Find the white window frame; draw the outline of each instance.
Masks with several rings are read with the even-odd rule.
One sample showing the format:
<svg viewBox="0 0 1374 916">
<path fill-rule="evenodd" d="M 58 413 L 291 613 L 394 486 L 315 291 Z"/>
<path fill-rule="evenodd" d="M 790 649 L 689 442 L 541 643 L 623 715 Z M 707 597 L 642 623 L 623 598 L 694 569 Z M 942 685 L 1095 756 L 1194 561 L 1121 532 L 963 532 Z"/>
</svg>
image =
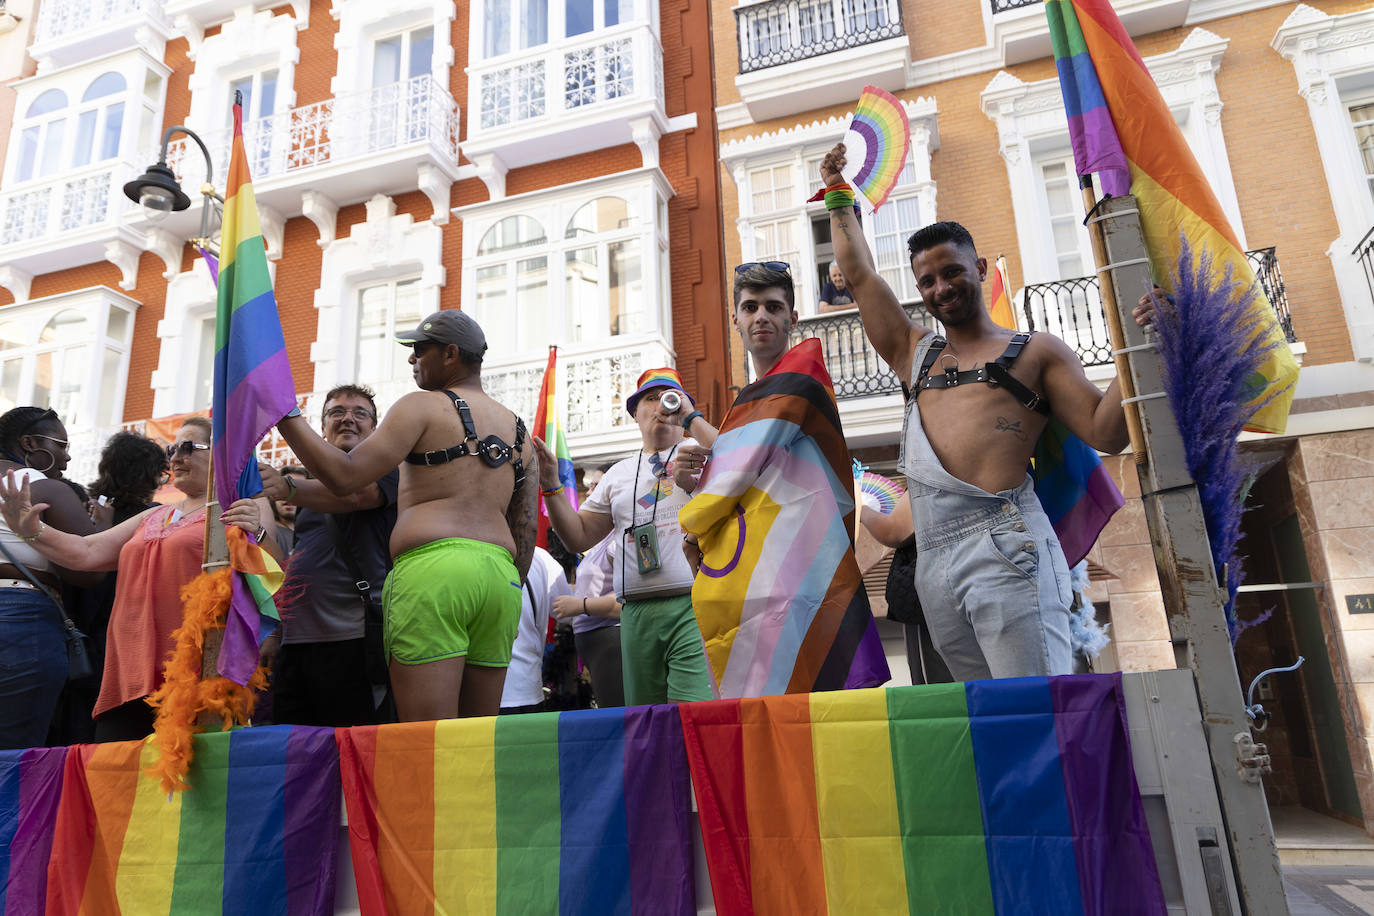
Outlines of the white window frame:
<svg viewBox="0 0 1374 916">
<path fill-rule="evenodd" d="M 369 278 L 360 277 L 350 286 L 351 336 L 353 343 L 350 375 L 383 389 L 404 386 L 410 382 L 410 373 L 403 368 L 410 355 L 409 349 L 395 342 L 395 333 L 413 328 L 408 321 L 397 322 L 397 289 L 403 284 L 416 284 L 418 300 L 416 321 L 434 310 L 427 308 L 420 270 L 390 271 L 384 276 Z M 379 374 L 373 367 L 362 365 L 362 296 L 366 290 L 386 287 L 389 293 L 386 308 L 386 325 L 381 336 L 382 341 L 392 341 L 394 351 L 389 358 L 391 365 L 388 372 Z"/>
<path fill-rule="evenodd" d="M 69 162 L 74 170 L 118 158 L 124 145 L 125 123 L 136 110 L 131 110 L 131 99 L 133 95 L 126 76 L 117 70 L 107 70 L 93 78 L 87 88 L 106 75 L 116 75 L 125 82 L 124 89 L 85 101 L 80 101 L 73 105 L 72 137 L 70 147 Z M 82 115 L 94 113 L 90 155 L 86 162 L 77 164 L 75 160 L 80 151 L 77 145 Z M 116 105 L 120 106 L 121 120 L 114 151 L 107 156 L 101 153 L 111 109 Z"/>
<path fill-rule="evenodd" d="M 573 43 L 582 43 L 603 32 L 638 25 L 648 25 L 658 35 L 658 0 L 633 0 L 630 16 L 612 25 L 606 25 L 605 7 L 607 0 L 593 0 L 593 26 L 591 30 L 573 35 L 566 35 L 566 0 L 547 0 L 547 38 L 545 42 L 517 48 L 516 36 L 520 34 L 520 9 L 525 0 L 503 0 L 511 15 L 509 49 L 488 56 L 485 44 L 487 11 L 485 0 L 473 0 L 470 6 L 471 24 L 469 43 L 469 60 L 472 64 L 494 62 L 528 56 L 539 49 Z"/>
<path fill-rule="evenodd" d="M 249 76 L 255 77 L 255 92 L 259 74 L 272 70 L 278 72 L 272 111 L 245 112 L 245 126 L 289 112 L 295 105 L 294 72 L 300 53 L 297 43 L 297 20 L 290 14 L 275 15 L 269 10 L 254 12 L 252 5 L 237 10 L 233 18 L 222 26 L 220 33 L 204 39 L 197 51 L 189 84 L 192 94 L 186 125 L 215 139 L 232 130 L 233 83 Z M 270 137 L 260 142 L 260 149 L 271 149 Z M 212 142 L 212 153 L 220 152 Z"/>
<path fill-rule="evenodd" d="M 366 92 L 372 88 L 374 42 L 427 26 L 432 27 L 434 39 L 431 65 L 426 71 L 440 88 L 448 89 L 450 70 L 454 61 L 453 49 L 448 39 L 457 10 L 454 0 L 332 0 L 332 14 L 339 24 L 335 44 L 340 65 L 331 82 L 331 92 L 337 97 Z"/>
<path fill-rule="evenodd" d="M 1341 102 L 1349 117 L 1351 133 L 1366 181 L 1365 186 L 1368 193 L 1371 206 L 1374 206 L 1374 170 L 1364 167 L 1363 155 L 1359 151 L 1358 139 L 1354 137 L 1356 127 L 1360 124 L 1368 125 L 1374 131 L 1374 112 L 1371 112 L 1370 118 L 1363 122 L 1355 122 L 1352 109 L 1367 106 L 1374 107 L 1374 91 L 1367 91 L 1363 93 L 1353 93 L 1342 98 Z"/>
</svg>

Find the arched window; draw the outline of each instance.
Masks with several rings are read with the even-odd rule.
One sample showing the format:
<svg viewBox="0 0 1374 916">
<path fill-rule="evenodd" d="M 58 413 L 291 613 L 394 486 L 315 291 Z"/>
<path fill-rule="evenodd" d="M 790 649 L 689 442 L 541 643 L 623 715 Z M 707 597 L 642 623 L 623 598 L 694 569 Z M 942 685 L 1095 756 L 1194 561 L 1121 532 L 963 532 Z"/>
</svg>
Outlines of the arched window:
<svg viewBox="0 0 1374 916">
<path fill-rule="evenodd" d="M 61 164 L 60 159 L 65 130 L 66 112 L 68 101 L 66 96 L 61 90 L 51 89 L 37 96 L 25 113 L 24 124 L 19 140 L 19 162 L 15 177 L 15 182 L 22 182 L 37 177 L 44 177 L 57 171 Z"/>
<path fill-rule="evenodd" d="M 71 422 L 75 415 L 76 400 L 80 397 L 83 378 L 89 374 L 89 359 L 86 345 L 91 335 L 87 317 L 76 309 L 66 309 L 53 316 L 42 330 L 39 339 L 39 350 L 35 359 L 32 401 L 35 405 L 51 407 L 67 422 Z"/>
<path fill-rule="evenodd" d="M 483 325 L 491 352 L 507 354 L 535 349 L 548 341 L 548 253 L 521 250 L 548 244 L 544 227 L 536 220 L 523 214 L 504 218 L 491 227 L 483 237 L 477 252 L 482 261 L 476 270 L 476 296 L 477 320 Z"/>
<path fill-rule="evenodd" d="M 118 156 L 125 103 L 122 98 L 110 98 L 125 92 L 127 86 L 124 78 L 119 73 L 109 72 L 94 79 L 83 95 L 81 109 L 77 116 L 76 135 L 72 156 L 72 166 L 78 167 Z"/>
<path fill-rule="evenodd" d="M 573 335 L 576 340 L 594 340 L 609 335 L 636 333 L 644 330 L 644 298 L 640 238 L 628 232 L 636 219 L 625 199 L 606 195 L 582 205 L 568 222 L 564 238 L 578 241 L 578 247 L 564 252 L 566 307 L 573 323 Z"/>
</svg>

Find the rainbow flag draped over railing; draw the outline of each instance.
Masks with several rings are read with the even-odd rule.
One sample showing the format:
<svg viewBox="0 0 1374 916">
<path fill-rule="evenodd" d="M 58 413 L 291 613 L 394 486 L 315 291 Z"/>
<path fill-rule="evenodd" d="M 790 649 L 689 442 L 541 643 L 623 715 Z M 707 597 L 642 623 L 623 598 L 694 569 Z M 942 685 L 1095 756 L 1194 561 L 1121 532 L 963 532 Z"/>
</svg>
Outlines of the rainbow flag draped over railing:
<svg viewBox="0 0 1374 916">
<path fill-rule="evenodd" d="M 938 912 L 1016 914 L 1163 914 L 1165 904 L 1129 750 L 1118 675 L 1020 679 L 684 704 L 680 707 L 716 910 L 719 914 L 885 914 Z"/>
<path fill-rule="evenodd" d="M 1216 197 L 1144 63 L 1108 0 L 1046 0 L 1045 5 L 1078 174 L 1099 173 L 1103 191 L 1114 196 L 1134 194 L 1156 282 L 1172 292 L 1173 276 L 1185 235 L 1198 259 L 1210 252 L 1214 270 L 1213 285 L 1219 285 L 1228 269 L 1242 291 L 1256 284 L 1255 274 Z M 1272 307 L 1262 291 L 1251 305 L 1259 345 L 1270 347 L 1253 385 L 1255 404 L 1267 400 L 1250 421 L 1250 429 L 1274 433 L 1284 432 L 1299 369 Z"/>
<path fill-rule="evenodd" d="M 790 349 L 767 375 L 743 389 L 722 424 L 706 470 L 691 501 L 678 514 L 683 529 L 697 535 L 704 555 L 691 597 L 720 696 L 733 697 L 876 686 L 890 677 L 853 549 L 854 487 L 851 459 L 818 338 L 811 338 Z"/>
<path fill-rule="evenodd" d="M 151 765 L 157 752 L 154 741 L 75 746 L 67 750 L 64 780 L 48 872 L 47 914 L 123 913 L 200 914 L 210 912 L 323 916 L 333 913 L 340 814 L 338 757 L 332 729 L 279 726 L 196 735 L 194 759 L 188 777 L 192 789 L 169 796 L 141 771 Z"/>
<path fill-rule="evenodd" d="M 1051 522 L 1070 568 L 1086 556 L 1114 513 L 1124 505 L 1124 498 L 1096 451 L 1070 432 L 1059 420 L 1051 417 L 1038 439 L 1032 461 L 1031 473 L 1036 495 Z"/>
<path fill-rule="evenodd" d="M 561 498 L 565 498 L 575 511 L 578 507 L 577 485 L 574 467 L 561 420 L 562 409 L 556 375 L 557 347 L 551 346 L 545 373 L 541 385 L 535 418 L 534 429 L 557 458 L 559 482 L 564 488 Z M 541 494 L 537 542 L 538 546 L 548 548 L 549 516 Z"/>
<path fill-rule="evenodd" d="M 653 706 L 338 729 L 350 844 L 362 914 L 605 914 L 690 916 L 695 910 L 690 831 L 690 788 L 677 706 Z"/>
<path fill-rule="evenodd" d="M 271 281 L 242 134 L 242 107 L 233 105 L 233 141 L 225 196 L 220 250 L 212 411 L 215 495 L 222 507 L 262 491 L 255 453 L 256 444 L 296 405 L 296 397 Z M 234 526 L 228 531 L 234 575 L 232 597 L 218 662 L 219 673 L 240 684 L 246 684 L 257 665 L 260 641 L 280 624 L 271 596 L 281 584 L 281 571 L 273 558 Z"/>
<path fill-rule="evenodd" d="M 45 906 L 47 866 L 51 850 L 67 747 L 0 751 L 0 916 L 23 916 L 42 912 Z"/>
</svg>

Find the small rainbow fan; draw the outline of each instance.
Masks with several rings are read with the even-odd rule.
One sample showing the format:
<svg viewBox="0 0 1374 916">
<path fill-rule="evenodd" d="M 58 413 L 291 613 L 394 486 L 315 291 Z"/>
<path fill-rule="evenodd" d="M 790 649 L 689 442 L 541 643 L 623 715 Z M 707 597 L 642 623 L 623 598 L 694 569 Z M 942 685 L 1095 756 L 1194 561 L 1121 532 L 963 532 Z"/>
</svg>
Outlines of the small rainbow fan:
<svg viewBox="0 0 1374 916">
<path fill-rule="evenodd" d="M 865 87 L 856 107 L 854 116 L 844 136 L 847 164 L 846 177 L 857 193 L 867 213 L 876 211 L 886 200 L 894 186 L 907 159 L 910 145 L 910 125 L 905 109 L 899 100 L 890 93 L 871 85 Z"/>
<path fill-rule="evenodd" d="M 860 479 L 859 491 L 862 495 L 872 497 L 876 502 L 877 509 L 883 514 L 891 514 L 905 495 L 905 490 L 894 481 L 876 473 L 866 471 Z"/>
</svg>

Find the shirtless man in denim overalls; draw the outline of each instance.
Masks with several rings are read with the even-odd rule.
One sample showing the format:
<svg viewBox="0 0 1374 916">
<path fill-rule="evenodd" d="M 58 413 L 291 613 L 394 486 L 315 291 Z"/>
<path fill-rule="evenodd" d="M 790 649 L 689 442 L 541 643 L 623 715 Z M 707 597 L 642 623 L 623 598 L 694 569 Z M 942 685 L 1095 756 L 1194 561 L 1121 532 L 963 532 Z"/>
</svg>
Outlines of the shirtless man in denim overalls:
<svg viewBox="0 0 1374 916">
<path fill-rule="evenodd" d="M 1054 531 L 1033 490 L 1027 469 L 1038 438 L 1051 415 L 1099 452 L 1116 453 L 1129 444 L 1119 385 L 1115 378 L 1104 393 L 1088 380 L 1076 352 L 1052 334 L 1036 333 L 1027 340 L 991 321 L 980 286 L 988 269 L 966 229 L 956 223 L 936 223 L 913 234 L 908 243 L 912 269 L 925 309 L 945 327 L 943 350 L 932 329 L 911 320 L 876 269 L 855 214 L 848 206 L 830 210 L 834 253 L 853 293 L 868 339 L 910 392 L 904 424 L 901 469 L 907 477 L 918 551 L 916 585 L 935 645 L 958 680 L 1065 674 L 1073 671 L 1069 624 L 1072 596 L 1067 565 Z M 840 143 L 821 161 L 820 176 L 826 187 L 841 185 L 846 148 Z M 1137 323 L 1147 324 L 1153 312 L 1144 300 L 1134 309 Z"/>
</svg>

